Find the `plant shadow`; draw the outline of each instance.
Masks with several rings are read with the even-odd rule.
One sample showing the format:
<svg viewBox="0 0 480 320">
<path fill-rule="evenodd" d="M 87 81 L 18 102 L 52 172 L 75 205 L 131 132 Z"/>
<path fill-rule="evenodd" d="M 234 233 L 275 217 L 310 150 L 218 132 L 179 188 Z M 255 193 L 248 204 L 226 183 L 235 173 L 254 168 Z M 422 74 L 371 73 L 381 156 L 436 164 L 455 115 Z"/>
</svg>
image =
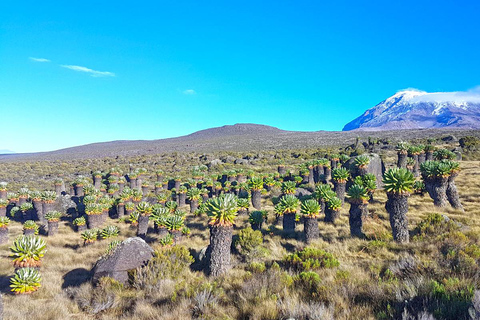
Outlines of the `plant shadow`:
<svg viewBox="0 0 480 320">
<path fill-rule="evenodd" d="M 91 277 L 91 273 L 90 271 L 83 268 L 78 268 L 73 270 L 72 270 L 67 273 L 62 277 L 63 281 L 62 285 L 62 289 L 65 289 L 71 287 L 78 287 L 84 283 L 88 282 L 89 281 Z"/>
<path fill-rule="evenodd" d="M 12 293 L 10 290 L 10 286 L 9 288 L 11 276 L 5 275 L 0 275 L 0 293 L 5 294 L 3 295 L 12 294 Z"/>
</svg>

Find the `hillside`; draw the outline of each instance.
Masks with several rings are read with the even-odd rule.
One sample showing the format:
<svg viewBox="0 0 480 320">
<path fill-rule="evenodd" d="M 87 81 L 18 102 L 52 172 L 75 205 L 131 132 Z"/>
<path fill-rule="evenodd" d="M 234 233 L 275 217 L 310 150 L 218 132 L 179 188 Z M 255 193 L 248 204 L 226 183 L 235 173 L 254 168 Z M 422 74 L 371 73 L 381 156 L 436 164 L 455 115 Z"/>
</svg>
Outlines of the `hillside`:
<svg viewBox="0 0 480 320">
<path fill-rule="evenodd" d="M 196 152 L 235 151 L 282 150 L 312 148 L 330 146 L 344 146 L 354 143 L 357 137 L 365 139 L 370 136 L 380 138 L 387 138 L 393 141 L 432 137 L 442 137 L 448 135 L 455 135 L 459 137 L 467 135 L 472 135 L 480 137 L 480 130 L 439 129 L 397 130 L 369 132 L 353 131 L 348 132 L 334 131 L 317 131 L 313 132 L 287 131 L 268 126 L 252 124 L 237 124 L 203 130 L 184 136 L 172 138 L 155 140 L 142 140 L 101 142 L 68 148 L 49 152 L 22 154 L 0 155 L 0 161 L 83 159 L 93 158 L 123 156 L 131 156 L 147 154 L 156 154 L 168 152 Z"/>
</svg>

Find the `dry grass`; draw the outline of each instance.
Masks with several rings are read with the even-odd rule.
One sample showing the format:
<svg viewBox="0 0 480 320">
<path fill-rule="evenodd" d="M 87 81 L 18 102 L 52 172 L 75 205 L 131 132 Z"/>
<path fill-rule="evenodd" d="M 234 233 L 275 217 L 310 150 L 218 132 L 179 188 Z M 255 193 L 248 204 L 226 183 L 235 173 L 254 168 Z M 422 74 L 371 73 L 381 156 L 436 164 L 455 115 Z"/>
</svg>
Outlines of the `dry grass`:
<svg viewBox="0 0 480 320">
<path fill-rule="evenodd" d="M 48 249 L 41 270 L 43 281 L 39 291 L 29 296 L 16 296 L 8 294 L 8 280 L 14 271 L 9 258 L 9 245 L 22 231 L 21 223 L 11 223 L 9 244 L 0 246 L 0 289 L 4 295 L 5 319 L 191 319 L 195 314 L 198 318 L 219 319 L 249 318 L 254 319 L 277 319 L 291 316 L 306 319 L 373 319 L 380 318 L 378 311 L 382 309 L 384 299 L 391 301 L 394 294 L 385 299 L 386 292 L 395 292 L 401 285 L 396 281 L 388 282 L 380 276 L 386 266 L 393 265 L 401 255 L 412 254 L 422 261 L 435 265 L 438 251 L 435 245 L 429 242 L 413 241 L 409 244 L 399 245 L 390 240 L 390 227 L 388 217 L 384 207 L 387 195 L 380 191 L 375 194 L 375 202 L 369 205 L 371 215 L 364 225 L 369 240 L 351 238 L 349 234 L 348 217 L 348 204 L 343 208 L 341 217 L 335 225 L 319 222 L 320 239 L 311 245 L 331 253 L 341 262 L 338 268 L 319 270 L 320 280 L 315 295 L 307 299 L 296 283 L 296 273 L 282 269 L 271 276 L 267 273 L 255 274 L 245 271 L 247 265 L 239 256 L 234 256 L 234 267 L 228 275 L 215 280 L 207 278 L 201 271 L 190 271 L 179 279 L 166 281 L 161 284 L 162 291 L 152 297 L 127 288 L 115 293 L 115 307 L 95 315 L 83 311 L 77 301 L 69 293 L 73 292 L 82 299 L 90 299 L 94 291 L 89 283 L 83 283 L 96 260 L 105 252 L 110 240 L 102 240 L 84 248 L 80 235 L 72 230 L 68 222 L 62 222 L 57 236 L 46 238 Z M 441 212 L 466 225 L 473 239 L 480 231 L 480 161 L 463 161 L 457 184 L 465 212 L 447 209 Z M 274 262 L 281 262 L 286 255 L 305 247 L 301 237 L 304 225 L 298 225 L 298 238 L 283 239 L 280 230 L 264 233 L 264 246 L 269 252 L 267 257 L 256 259 L 269 266 Z M 193 234 L 181 244 L 197 252 L 209 244 L 209 235 L 205 217 L 188 216 L 187 223 Z M 408 215 L 410 230 L 430 213 L 440 211 L 427 196 L 412 195 L 409 200 L 410 208 Z M 116 225 L 121 229 L 119 240 L 135 235 L 135 230 L 131 230 L 127 224 L 109 218 L 107 225 Z M 236 232 L 248 224 L 246 215 L 237 219 Z M 273 207 L 270 199 L 264 199 L 264 205 L 273 220 Z M 149 240 L 155 245 L 157 238 L 153 233 Z M 381 242 L 371 242 L 377 238 Z M 265 283 L 261 287 L 255 283 Z M 201 310 L 200 315 L 193 310 Z M 76 288 L 66 290 L 70 286 Z"/>
</svg>

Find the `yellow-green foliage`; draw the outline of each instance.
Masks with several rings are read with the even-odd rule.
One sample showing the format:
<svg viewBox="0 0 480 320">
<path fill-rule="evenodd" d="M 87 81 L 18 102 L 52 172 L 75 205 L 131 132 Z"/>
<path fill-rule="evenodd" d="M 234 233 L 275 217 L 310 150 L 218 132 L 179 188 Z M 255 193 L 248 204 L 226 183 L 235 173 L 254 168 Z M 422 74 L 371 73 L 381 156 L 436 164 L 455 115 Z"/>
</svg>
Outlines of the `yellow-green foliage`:
<svg viewBox="0 0 480 320">
<path fill-rule="evenodd" d="M 331 268 L 339 266 L 339 262 L 332 254 L 320 249 L 317 249 L 308 247 L 304 249 L 288 255 L 285 257 L 284 261 L 287 268 L 292 268 L 296 270 L 314 270 L 322 268 Z"/>
<path fill-rule="evenodd" d="M 263 243 L 263 237 L 261 231 L 257 230 L 253 230 L 253 229 L 248 227 L 246 228 L 241 230 L 238 235 L 238 238 L 235 243 L 236 246 L 239 246 L 241 252 L 247 254 L 251 252 Z"/>
<path fill-rule="evenodd" d="M 458 229 L 458 226 L 452 221 L 438 213 L 431 213 L 424 219 L 418 223 L 414 231 L 416 232 L 415 240 L 419 240 L 424 238 L 426 236 L 433 237 L 441 235 L 447 232 L 450 232 Z"/>
</svg>

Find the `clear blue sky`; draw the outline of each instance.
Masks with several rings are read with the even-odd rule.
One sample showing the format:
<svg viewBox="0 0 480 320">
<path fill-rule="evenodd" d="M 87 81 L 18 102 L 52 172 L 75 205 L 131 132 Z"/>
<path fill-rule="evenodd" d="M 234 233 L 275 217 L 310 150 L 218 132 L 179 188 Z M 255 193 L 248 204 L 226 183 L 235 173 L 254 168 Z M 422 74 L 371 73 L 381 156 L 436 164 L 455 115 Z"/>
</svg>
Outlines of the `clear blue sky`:
<svg viewBox="0 0 480 320">
<path fill-rule="evenodd" d="M 317 1 L 1 1 L 0 9 L 0 148 L 22 152 L 45 151 L 94 142 L 127 139 L 155 139 L 183 135 L 205 128 L 243 122 L 266 124 L 289 130 L 341 130 L 343 125 L 400 89 L 412 87 L 428 91 L 464 91 L 480 85 L 480 1 Z"/>
</svg>

